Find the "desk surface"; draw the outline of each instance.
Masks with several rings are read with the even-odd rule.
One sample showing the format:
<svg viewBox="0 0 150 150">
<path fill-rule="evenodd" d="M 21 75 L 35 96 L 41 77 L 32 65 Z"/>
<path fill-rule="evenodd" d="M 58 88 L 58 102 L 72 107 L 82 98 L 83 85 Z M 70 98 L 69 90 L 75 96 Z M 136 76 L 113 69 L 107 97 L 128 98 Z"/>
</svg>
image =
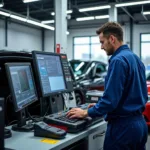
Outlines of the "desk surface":
<svg viewBox="0 0 150 150">
<path fill-rule="evenodd" d="M 10 148 L 17 150 L 59 150 L 66 147 L 71 144 L 76 142 L 86 137 L 92 133 L 103 128 L 106 129 L 106 123 L 107 122 L 103 121 L 101 122 L 86 129 L 86 130 L 76 134 L 73 134 L 67 133 L 66 137 L 63 139 L 59 140 L 57 144 L 50 144 L 42 142 L 41 141 L 42 139 L 46 139 L 44 138 L 38 137 L 34 137 L 33 132 L 27 132 L 29 133 L 22 132 L 18 132 L 12 131 L 12 137 L 5 140 L 5 147 Z"/>
</svg>

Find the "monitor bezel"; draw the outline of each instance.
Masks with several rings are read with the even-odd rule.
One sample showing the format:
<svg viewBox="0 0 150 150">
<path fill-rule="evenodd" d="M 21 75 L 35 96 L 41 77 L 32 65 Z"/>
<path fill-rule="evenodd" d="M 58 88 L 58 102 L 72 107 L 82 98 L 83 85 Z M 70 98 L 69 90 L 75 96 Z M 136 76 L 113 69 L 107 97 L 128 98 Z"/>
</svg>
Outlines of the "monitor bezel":
<svg viewBox="0 0 150 150">
<path fill-rule="evenodd" d="M 10 89 L 10 91 L 11 93 L 14 106 L 16 112 L 20 111 L 30 105 L 38 100 L 38 97 L 35 83 L 34 78 L 34 76 L 32 70 L 31 63 L 21 62 L 17 62 L 19 63 L 5 63 L 6 73 L 8 78 L 8 82 Z M 23 105 L 22 108 L 18 108 L 17 101 L 15 96 L 15 92 L 13 86 L 13 84 L 10 72 L 10 67 L 16 67 L 18 66 L 29 66 L 31 74 L 33 80 L 33 84 L 35 91 L 36 98 L 32 101 L 27 104 Z"/>
<path fill-rule="evenodd" d="M 53 96 L 59 94 L 68 92 L 66 81 L 65 74 L 64 72 L 62 63 L 60 54 L 50 52 L 46 52 L 32 51 L 33 63 L 36 74 L 37 79 L 38 83 L 38 86 L 40 90 L 39 93 L 40 91 L 40 96 L 44 97 Z M 38 61 L 36 56 L 37 54 L 44 55 L 58 56 L 60 59 L 60 61 L 62 69 L 63 75 L 65 86 L 65 90 L 59 91 L 58 93 L 58 91 L 45 94 L 42 87 L 42 83 L 40 75 L 40 72 L 38 66 Z"/>
</svg>

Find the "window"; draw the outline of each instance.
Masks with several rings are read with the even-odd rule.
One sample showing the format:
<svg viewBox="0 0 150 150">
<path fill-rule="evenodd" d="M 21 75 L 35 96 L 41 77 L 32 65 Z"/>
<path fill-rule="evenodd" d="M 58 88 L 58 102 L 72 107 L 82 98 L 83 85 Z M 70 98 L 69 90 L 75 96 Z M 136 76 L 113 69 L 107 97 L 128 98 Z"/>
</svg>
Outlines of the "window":
<svg viewBox="0 0 150 150">
<path fill-rule="evenodd" d="M 150 64 L 150 34 L 141 34 L 141 59 L 143 63 L 144 63 L 147 68 L 149 68 Z"/>
<path fill-rule="evenodd" d="M 89 36 L 87 37 L 75 37 L 74 40 L 74 44 L 73 42 L 74 48 L 74 59 L 78 59 L 91 60 L 89 59 L 93 60 L 97 60 L 107 63 L 108 59 L 108 58 L 104 50 L 101 50 L 101 45 L 99 41 L 99 37 L 97 36 Z"/>
</svg>

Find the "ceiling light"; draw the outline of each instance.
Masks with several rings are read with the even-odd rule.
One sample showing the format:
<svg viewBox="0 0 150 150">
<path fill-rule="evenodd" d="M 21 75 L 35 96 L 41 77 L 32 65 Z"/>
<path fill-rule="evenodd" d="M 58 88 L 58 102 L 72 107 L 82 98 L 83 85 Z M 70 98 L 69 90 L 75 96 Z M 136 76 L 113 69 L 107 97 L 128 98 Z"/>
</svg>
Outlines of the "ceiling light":
<svg viewBox="0 0 150 150">
<path fill-rule="evenodd" d="M 56 21 L 52 20 L 47 20 L 45 21 L 40 22 L 44 24 L 54 23 Z"/>
<path fill-rule="evenodd" d="M 27 21 L 27 19 L 19 16 L 14 15 L 10 15 L 11 18 L 19 20 L 25 22 Z"/>
<path fill-rule="evenodd" d="M 95 16 L 95 19 L 102 19 L 109 18 L 109 15 L 103 15 L 99 16 Z"/>
<path fill-rule="evenodd" d="M 146 0 L 142 1 L 132 2 L 117 4 L 114 6 L 119 7 L 129 6 L 138 5 L 150 3 L 150 0 Z"/>
<path fill-rule="evenodd" d="M 143 15 L 150 15 L 150 11 L 146 11 L 148 12 L 143 12 Z"/>
<path fill-rule="evenodd" d="M 28 23 L 41 27 L 52 30 L 56 29 L 55 28 L 51 26 L 45 25 L 39 22 L 31 20 L 27 20 L 27 24 Z"/>
<path fill-rule="evenodd" d="M 26 18 L 15 15 L 8 13 L 0 11 L 0 15 L 1 15 L 13 18 L 14 19 L 15 19 L 25 22 L 35 25 L 41 27 L 51 30 L 55 30 L 55 28 L 51 26 L 47 25 L 44 24 L 33 20 L 27 20 Z M 69 33 L 67 30 L 66 32 L 67 36 Z"/>
<path fill-rule="evenodd" d="M 53 16 L 56 14 L 53 12 L 50 14 Z"/>
<path fill-rule="evenodd" d="M 39 0 L 23 0 L 24 3 L 28 3 L 37 1 L 41 1 Z"/>
<path fill-rule="evenodd" d="M 88 17 L 76 18 L 77 21 L 83 21 L 90 20 L 94 20 L 94 16 L 90 17 Z"/>
<path fill-rule="evenodd" d="M 69 31 L 66 31 L 66 34 L 69 35 Z"/>
<path fill-rule="evenodd" d="M 106 6 L 102 6 L 92 7 L 79 9 L 79 12 L 82 12 L 91 11 L 103 9 L 108 9 L 112 7 L 109 5 L 104 5 Z"/>
<path fill-rule="evenodd" d="M 10 13 L 8 13 L 0 11 L 0 15 L 2 15 L 8 17 L 10 16 Z"/>
<path fill-rule="evenodd" d="M 45 25 L 41 23 L 41 27 L 43 27 L 50 30 L 55 30 L 55 28 L 51 26 L 47 25 Z"/>
<path fill-rule="evenodd" d="M 67 10 L 67 12 L 65 13 L 69 14 L 73 12 L 72 10 Z"/>
<path fill-rule="evenodd" d="M 69 14 L 73 12 L 72 10 L 67 10 L 66 13 Z M 56 14 L 53 12 L 50 14 L 53 16 Z"/>
<path fill-rule="evenodd" d="M 0 2 L 0 7 L 3 7 L 4 5 L 3 1 L 1 4 Z"/>
</svg>

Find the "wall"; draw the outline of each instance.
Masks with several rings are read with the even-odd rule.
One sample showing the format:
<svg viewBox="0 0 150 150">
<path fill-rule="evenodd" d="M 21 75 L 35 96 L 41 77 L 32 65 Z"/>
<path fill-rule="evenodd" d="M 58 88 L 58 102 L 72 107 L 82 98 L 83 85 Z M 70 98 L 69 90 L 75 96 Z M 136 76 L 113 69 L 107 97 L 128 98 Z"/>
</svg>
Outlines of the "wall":
<svg viewBox="0 0 150 150">
<path fill-rule="evenodd" d="M 41 31 L 42 30 L 38 29 L 24 25 L 8 21 L 8 45 L 9 46 L 5 47 L 5 25 L 4 20 L 0 20 L 0 49 L 13 50 L 18 51 L 23 50 L 27 51 L 36 50 L 41 50 L 42 48 Z"/>
<path fill-rule="evenodd" d="M 46 30 L 45 31 L 45 51 L 55 52 L 54 51 L 54 31 Z"/>
<path fill-rule="evenodd" d="M 19 51 L 20 50 L 25 50 L 29 51 L 34 50 L 42 50 L 42 47 L 41 32 L 40 28 L 31 27 L 29 26 L 11 22 L 8 23 L 8 47 L 5 47 L 5 25 L 4 20 L 0 20 L 0 49 L 15 50 Z M 69 59 L 73 58 L 73 37 L 80 36 L 85 36 L 96 35 L 95 30 L 102 24 L 108 21 L 107 19 L 103 20 L 99 20 L 86 22 L 69 21 L 68 27 L 69 26 L 68 32 L 69 31 L 70 33 L 67 39 L 68 39 L 67 44 L 68 42 L 67 49 L 67 54 Z M 146 33 L 150 32 L 149 24 L 135 24 L 134 22 L 133 29 L 133 47 L 132 49 L 139 57 L 140 53 L 140 33 Z M 125 15 L 121 15 L 123 16 L 119 16 L 119 22 L 123 24 L 123 28 L 125 32 L 124 38 L 125 44 L 126 42 L 129 46 L 130 44 L 130 27 L 128 21 L 129 23 L 129 17 Z M 44 45 L 45 47 L 45 51 L 55 52 L 54 51 L 54 31 L 46 30 L 45 31 L 45 41 Z M 139 17 L 142 21 L 143 19 L 141 15 L 140 15 L 135 15 L 135 18 L 139 20 Z"/>
<path fill-rule="evenodd" d="M 141 25 L 140 23 L 140 25 L 136 24 L 134 24 L 133 29 L 133 33 L 134 37 L 133 38 L 133 50 L 139 57 L 140 55 L 140 33 L 150 33 L 150 25 L 149 24 L 145 24 Z"/>
<path fill-rule="evenodd" d="M 0 49 L 2 49 L 5 45 L 5 29 L 4 31 L 5 24 L 3 20 L 0 20 Z"/>
<path fill-rule="evenodd" d="M 80 36 L 87 36 L 96 35 L 96 30 L 103 24 L 109 21 L 107 20 L 109 19 L 101 19 L 103 20 L 98 20 L 86 21 L 78 22 L 74 20 L 70 21 L 69 24 L 69 29 L 70 35 L 68 37 L 68 46 L 67 53 L 69 58 L 72 59 L 73 57 L 73 37 Z M 130 44 L 130 36 L 129 23 L 126 22 L 129 22 L 129 17 L 126 15 L 119 15 L 118 21 L 123 24 L 123 29 L 125 34 L 124 35 L 124 43 L 128 44 L 129 46 Z"/>
</svg>

